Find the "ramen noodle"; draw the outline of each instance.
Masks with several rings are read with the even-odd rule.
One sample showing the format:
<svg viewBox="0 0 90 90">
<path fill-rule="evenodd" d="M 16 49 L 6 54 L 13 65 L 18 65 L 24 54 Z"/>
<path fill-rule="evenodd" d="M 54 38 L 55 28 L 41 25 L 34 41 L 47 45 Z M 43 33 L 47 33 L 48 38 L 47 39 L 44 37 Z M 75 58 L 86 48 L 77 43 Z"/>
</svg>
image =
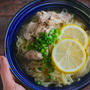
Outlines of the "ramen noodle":
<svg viewBox="0 0 90 90">
<path fill-rule="evenodd" d="M 51 85 L 59 86 L 61 87 L 63 85 L 69 85 L 73 83 L 74 82 L 79 81 L 81 77 L 82 77 L 90 72 L 90 64 L 89 66 L 90 62 L 90 33 L 88 29 L 87 31 L 83 21 L 79 19 L 77 19 L 75 15 L 69 13 L 64 11 L 62 11 L 59 13 L 57 13 L 53 11 L 47 11 L 49 12 L 44 11 L 40 11 L 39 13 L 38 11 L 36 15 L 34 15 L 38 18 L 35 20 L 30 21 L 28 24 L 23 25 L 21 30 L 20 31 L 20 35 L 18 35 L 16 43 L 17 50 L 17 54 L 20 55 L 22 55 L 25 59 L 25 61 L 29 63 L 26 64 L 25 62 L 24 68 L 27 74 L 33 77 L 35 81 L 40 81 L 43 86 L 47 87 Z M 78 25 L 83 28 L 84 28 L 84 29 L 87 33 L 89 37 L 89 44 L 87 50 L 86 49 L 87 55 L 87 59 L 86 63 L 83 68 L 79 71 L 75 73 L 65 73 L 61 71 L 61 72 L 57 70 L 55 66 L 52 67 L 54 67 L 54 71 L 52 73 L 48 73 L 48 71 L 44 66 L 41 61 L 42 57 L 41 53 L 39 52 L 34 52 L 33 50 L 26 52 L 28 51 L 24 48 L 31 43 L 32 43 L 32 42 L 39 32 L 45 32 L 49 33 L 49 31 L 53 28 L 59 28 L 67 24 L 74 24 Z M 40 68 L 41 67 L 43 68 Z M 38 69 L 39 68 L 41 69 Z"/>
</svg>

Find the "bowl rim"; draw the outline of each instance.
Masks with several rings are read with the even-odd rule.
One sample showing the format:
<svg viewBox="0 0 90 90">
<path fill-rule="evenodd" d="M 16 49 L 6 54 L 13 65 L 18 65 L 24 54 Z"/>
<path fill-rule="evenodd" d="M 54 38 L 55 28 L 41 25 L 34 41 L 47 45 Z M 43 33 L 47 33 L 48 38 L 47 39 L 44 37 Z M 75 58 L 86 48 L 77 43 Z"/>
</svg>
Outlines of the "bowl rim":
<svg viewBox="0 0 90 90">
<path fill-rule="evenodd" d="M 33 87 L 36 86 L 36 85 L 33 86 L 32 84 L 35 84 L 31 82 L 31 85 L 30 84 L 28 84 L 28 82 L 27 83 L 25 79 L 23 80 L 23 77 L 18 73 L 17 70 L 15 70 L 16 68 L 14 66 L 9 60 L 7 55 L 7 52 L 6 49 L 7 49 L 7 46 L 6 46 L 7 44 L 6 44 L 7 43 L 7 37 L 8 37 L 9 29 L 10 29 L 10 27 L 11 27 L 14 21 L 17 18 L 20 13 L 22 13 L 26 8 L 28 8 L 30 5 L 32 5 L 38 1 L 40 1 L 40 0 L 36 0 L 32 2 L 27 4 L 27 5 L 25 5 L 22 9 L 20 9 L 20 11 L 17 12 L 17 14 L 14 17 L 10 23 L 9 27 L 8 28 L 7 32 L 6 32 L 6 37 L 5 37 L 5 46 L 4 46 L 5 55 L 9 63 L 11 69 L 14 74 L 21 82 L 24 83 L 25 85 L 30 86 L 32 88 L 36 90 L 42 90 L 42 88 L 41 89 L 38 89 L 37 87 Z M 75 89 L 76 90 L 76 89 L 79 89 L 85 86 L 89 83 L 90 83 L 90 80 L 87 83 L 84 83 L 83 85 Z M 57 90 L 57 89 L 43 89 L 43 90 Z M 42 5 L 40 5 L 33 8 L 32 9 L 42 6 L 43 4 Z M 84 5 L 86 7 L 89 8 L 83 4 L 79 2 L 81 4 Z M 64 89 L 60 89 L 60 90 L 64 90 Z M 46 4 L 44 4 L 45 6 Z M 75 0 L 74 1 L 76 2 Z M 32 6 L 33 7 L 33 6 Z M 12 65 L 12 66 L 11 65 Z M 65 90 L 66 90 L 66 89 Z"/>
</svg>

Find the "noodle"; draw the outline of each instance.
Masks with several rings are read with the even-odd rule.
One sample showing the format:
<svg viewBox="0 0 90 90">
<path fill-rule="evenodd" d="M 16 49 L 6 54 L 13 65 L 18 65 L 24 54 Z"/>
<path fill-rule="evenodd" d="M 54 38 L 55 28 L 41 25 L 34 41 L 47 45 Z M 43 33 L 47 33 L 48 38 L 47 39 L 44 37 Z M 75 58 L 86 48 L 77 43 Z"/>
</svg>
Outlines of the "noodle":
<svg viewBox="0 0 90 90">
<path fill-rule="evenodd" d="M 52 84 L 56 85 L 54 86 L 59 86 L 61 87 L 63 85 L 69 85 L 76 81 L 78 81 L 80 77 L 82 77 L 88 73 L 89 71 L 90 73 L 90 64 L 89 66 L 90 62 L 90 41 L 89 43 L 89 47 L 87 49 L 87 60 L 85 65 L 79 72 L 70 74 L 67 74 L 59 71 L 55 68 L 54 67 L 54 72 L 50 73 L 50 75 L 52 78 L 53 79 L 48 79 L 48 75 L 47 70 L 44 68 L 43 64 L 39 61 L 34 61 L 34 60 L 29 62 L 26 66 L 25 64 L 25 69 L 28 75 L 32 76 L 33 78 L 34 76 L 35 81 L 39 80 L 41 81 L 43 86 L 47 87 Z M 63 21 L 63 25 L 68 24 L 76 24 L 82 27 L 83 28 L 85 28 L 85 25 L 80 21 L 79 21 L 73 17 L 75 16 L 71 14 L 70 14 L 65 10 L 66 11 L 61 11 L 63 12 L 59 13 L 61 17 L 64 22 Z M 17 45 L 17 50 L 19 54 L 22 54 L 26 52 L 24 48 L 26 47 L 29 42 L 30 44 L 30 41 L 26 40 L 23 35 L 19 35 L 17 38 L 16 47 Z M 38 70 L 39 67 L 43 67 L 43 70 L 42 71 Z M 33 22 L 33 26 L 35 23 L 35 25 L 39 22 L 35 22 L 34 24 Z M 59 24 L 54 25 L 57 27 L 58 25 Z M 66 21 L 64 20 L 66 17 Z M 90 35 L 89 33 L 89 37 L 90 39 Z M 68 15 L 68 17 L 65 16 Z M 29 22 L 28 26 L 30 24 Z M 53 25 L 52 27 L 54 27 Z M 29 27 L 30 29 L 30 26 Z M 34 26 L 33 27 L 34 29 Z"/>
</svg>

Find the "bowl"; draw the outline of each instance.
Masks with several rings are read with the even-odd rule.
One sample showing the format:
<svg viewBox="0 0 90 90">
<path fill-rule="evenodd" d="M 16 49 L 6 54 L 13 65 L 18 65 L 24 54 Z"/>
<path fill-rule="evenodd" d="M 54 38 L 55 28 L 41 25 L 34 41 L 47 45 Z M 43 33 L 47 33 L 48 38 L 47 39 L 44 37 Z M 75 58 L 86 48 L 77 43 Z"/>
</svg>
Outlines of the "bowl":
<svg viewBox="0 0 90 90">
<path fill-rule="evenodd" d="M 50 11 L 50 10 L 53 11 L 58 11 L 65 8 L 69 10 L 67 11 L 74 13 L 74 14 L 79 16 L 80 18 L 84 20 L 87 27 L 88 29 L 90 25 L 90 8 L 89 8 L 83 4 L 79 2 L 76 0 L 36 0 L 34 1 L 29 3 L 19 11 L 17 13 L 12 20 L 7 30 L 6 36 L 5 39 L 5 55 L 9 63 L 11 69 L 14 74 L 19 80 L 30 88 L 34 89 L 35 90 L 75 90 L 80 89 L 90 83 L 90 73 L 89 73 L 83 77 L 82 76 L 81 80 L 70 85 L 65 86 L 61 87 L 45 87 L 37 85 L 35 83 L 32 77 L 28 77 L 24 72 L 18 63 L 18 61 L 16 57 L 14 52 L 15 52 L 13 48 L 14 48 L 14 44 L 19 31 L 22 25 L 30 18 L 39 11 L 41 10 Z"/>
</svg>

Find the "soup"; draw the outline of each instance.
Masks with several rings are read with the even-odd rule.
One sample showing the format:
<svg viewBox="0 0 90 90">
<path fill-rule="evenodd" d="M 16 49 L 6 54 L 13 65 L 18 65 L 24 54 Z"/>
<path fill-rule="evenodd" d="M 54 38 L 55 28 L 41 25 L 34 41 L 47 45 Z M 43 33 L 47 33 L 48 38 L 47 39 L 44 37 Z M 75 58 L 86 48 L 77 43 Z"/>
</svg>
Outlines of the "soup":
<svg viewBox="0 0 90 90">
<path fill-rule="evenodd" d="M 34 19 L 28 23 L 22 26 L 22 30 L 21 28 L 20 33 L 17 37 L 16 45 L 17 51 L 17 57 L 21 57 L 24 59 L 22 60 L 21 60 L 24 66 L 22 67 L 24 68 L 26 73 L 34 78 L 35 83 L 39 85 L 43 85 L 43 86 L 47 87 L 51 85 L 55 85 L 56 87 L 58 86 L 69 85 L 75 82 L 80 80 L 80 78 L 84 76 L 88 73 L 90 72 L 90 64 L 89 66 L 90 60 L 90 34 L 89 30 L 87 30 L 85 25 L 83 21 L 79 18 L 72 14 L 67 11 L 63 11 L 63 10 L 59 13 L 57 13 L 53 11 L 43 11 L 37 12 L 37 13 L 34 17 Z M 65 27 L 68 27 L 73 27 L 65 30 L 67 32 L 63 32 Z M 58 49 L 56 50 L 57 46 L 58 47 L 62 48 L 59 51 Z M 65 64 L 66 61 L 69 60 L 68 63 Z M 62 47 L 61 44 L 62 40 L 63 42 Z M 79 29 L 74 29 L 77 27 Z M 71 43 L 73 45 L 68 45 Z M 62 60 L 62 64 L 61 62 L 58 62 Z M 73 51 L 73 50 L 77 50 L 78 51 Z M 74 55 L 73 52 L 76 52 Z M 67 44 L 65 43 L 67 40 Z M 56 51 L 57 51 L 58 52 L 53 52 Z M 64 38 L 64 42 L 63 40 Z M 84 41 L 85 39 L 85 43 Z M 65 46 L 66 44 L 66 48 Z M 68 57 L 69 55 L 69 59 Z M 72 55 L 72 59 L 71 57 Z"/>
</svg>

